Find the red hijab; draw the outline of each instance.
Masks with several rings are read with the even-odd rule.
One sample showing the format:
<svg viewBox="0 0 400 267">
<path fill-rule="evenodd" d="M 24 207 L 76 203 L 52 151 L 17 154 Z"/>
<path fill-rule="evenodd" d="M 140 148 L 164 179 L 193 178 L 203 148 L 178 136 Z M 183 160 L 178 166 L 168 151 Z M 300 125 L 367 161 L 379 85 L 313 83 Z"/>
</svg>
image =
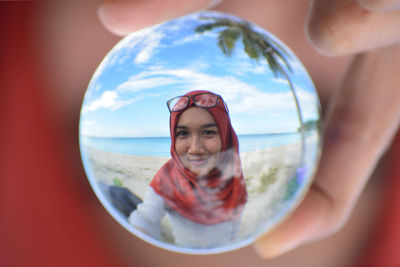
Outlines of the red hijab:
<svg viewBox="0 0 400 267">
<path fill-rule="evenodd" d="M 210 225 L 239 219 L 247 199 L 247 193 L 242 170 L 239 154 L 239 145 L 237 136 L 232 127 L 229 116 L 222 99 L 219 99 L 216 107 L 205 109 L 213 116 L 218 128 L 222 145 L 221 154 L 218 161 L 217 167 L 205 176 L 199 176 L 185 167 L 180 160 L 175 149 L 176 126 L 180 116 L 184 111 L 190 108 L 194 105 L 193 101 L 190 102 L 187 108 L 181 111 L 171 113 L 170 122 L 171 144 L 171 153 L 172 157 L 157 173 L 150 184 L 153 188 L 166 202 L 168 206 L 181 215 L 190 220 L 198 223 Z M 192 91 L 185 95 L 194 95 L 200 93 L 211 93 L 207 91 Z"/>
</svg>

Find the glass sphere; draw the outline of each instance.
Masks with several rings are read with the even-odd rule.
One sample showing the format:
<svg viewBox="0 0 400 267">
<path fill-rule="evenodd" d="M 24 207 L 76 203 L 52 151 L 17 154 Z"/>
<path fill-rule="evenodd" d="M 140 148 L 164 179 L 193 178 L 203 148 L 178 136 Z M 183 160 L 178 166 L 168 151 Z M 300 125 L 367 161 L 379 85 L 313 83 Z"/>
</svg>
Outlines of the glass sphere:
<svg viewBox="0 0 400 267">
<path fill-rule="evenodd" d="M 224 252 L 246 246 L 284 220 L 300 204 L 311 183 L 320 152 L 320 121 L 319 100 L 310 77 L 297 57 L 278 39 L 256 25 L 228 14 L 204 11 L 179 18 L 130 34 L 121 40 L 106 56 L 93 75 L 83 101 L 80 122 L 80 146 L 83 163 L 90 183 L 103 206 L 127 230 L 146 241 L 168 250 L 185 253 L 204 254 Z"/>
</svg>

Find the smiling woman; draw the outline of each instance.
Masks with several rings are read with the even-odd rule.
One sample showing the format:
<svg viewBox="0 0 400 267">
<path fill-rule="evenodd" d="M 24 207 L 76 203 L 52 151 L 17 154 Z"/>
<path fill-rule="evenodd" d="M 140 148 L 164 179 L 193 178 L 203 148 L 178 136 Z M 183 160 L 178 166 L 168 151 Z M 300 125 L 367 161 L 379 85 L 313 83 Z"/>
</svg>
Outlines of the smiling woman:
<svg viewBox="0 0 400 267">
<path fill-rule="evenodd" d="M 240 161 L 237 136 L 233 129 L 223 99 L 210 92 L 202 91 L 195 91 L 187 94 L 170 107 L 171 113 L 170 123 L 171 139 L 171 159 L 159 170 L 148 188 L 143 203 L 129 216 L 129 222 L 135 227 L 156 238 L 161 239 L 161 220 L 167 214 L 173 229 L 173 237 L 176 244 L 194 248 L 208 248 L 223 245 L 234 240 L 238 231 L 242 212 L 247 199 L 247 193 Z M 209 100 L 197 102 L 198 95 L 203 100 Z"/>
</svg>

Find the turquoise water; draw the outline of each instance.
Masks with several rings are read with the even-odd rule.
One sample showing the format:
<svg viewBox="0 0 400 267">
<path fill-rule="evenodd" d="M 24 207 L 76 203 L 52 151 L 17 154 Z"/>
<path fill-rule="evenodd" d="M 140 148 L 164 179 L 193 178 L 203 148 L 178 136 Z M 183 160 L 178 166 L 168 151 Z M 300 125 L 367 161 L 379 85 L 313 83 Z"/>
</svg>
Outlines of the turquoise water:
<svg viewBox="0 0 400 267">
<path fill-rule="evenodd" d="M 137 138 L 129 137 L 95 137 L 81 136 L 81 144 L 103 150 L 116 153 L 143 156 L 170 156 L 170 137 L 141 137 Z M 300 133 L 285 133 L 283 134 L 266 134 L 244 135 L 239 135 L 239 148 L 240 152 L 247 152 L 265 149 L 271 147 L 275 147 L 300 141 Z"/>
</svg>

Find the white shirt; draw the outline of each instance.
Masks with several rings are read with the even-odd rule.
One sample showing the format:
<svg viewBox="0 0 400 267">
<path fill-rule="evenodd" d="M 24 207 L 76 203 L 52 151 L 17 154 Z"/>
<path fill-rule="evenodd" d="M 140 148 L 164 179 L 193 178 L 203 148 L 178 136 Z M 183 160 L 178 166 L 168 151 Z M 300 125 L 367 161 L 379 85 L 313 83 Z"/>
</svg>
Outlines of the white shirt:
<svg viewBox="0 0 400 267">
<path fill-rule="evenodd" d="M 170 221 L 172 228 L 172 234 L 176 244 L 188 247 L 197 248 L 202 248 L 213 247 L 231 242 L 235 237 L 239 228 L 240 220 L 223 222 L 215 225 L 207 225 L 194 222 L 185 218 L 167 206 L 163 198 L 154 191 L 152 187 L 148 186 L 145 193 L 144 200 L 141 204 L 139 204 L 136 210 L 132 212 L 128 219 L 131 225 L 148 234 L 157 239 L 162 240 L 162 230 L 161 221 L 164 216 L 167 215 Z"/>
</svg>

